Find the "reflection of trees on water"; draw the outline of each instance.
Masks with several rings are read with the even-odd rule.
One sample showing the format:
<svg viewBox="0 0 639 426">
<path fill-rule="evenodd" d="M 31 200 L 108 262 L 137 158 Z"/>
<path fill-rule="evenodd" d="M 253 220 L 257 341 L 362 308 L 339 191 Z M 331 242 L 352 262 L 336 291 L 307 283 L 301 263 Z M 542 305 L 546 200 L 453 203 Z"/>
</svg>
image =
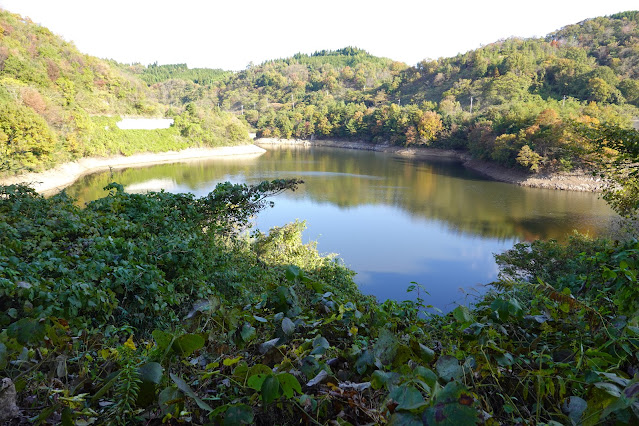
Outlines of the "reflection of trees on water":
<svg viewBox="0 0 639 426">
<path fill-rule="evenodd" d="M 286 196 L 309 198 L 318 202 L 329 202 L 341 207 L 352 207 L 364 205 L 390 205 L 403 209 L 416 218 L 434 219 L 443 222 L 456 231 L 489 237 L 526 239 L 547 238 L 561 238 L 574 229 L 594 235 L 604 233 L 612 214 L 605 204 L 595 194 L 526 188 L 485 180 L 459 164 L 451 162 L 429 162 L 393 157 L 380 153 L 319 148 L 273 149 L 258 158 L 244 159 L 240 158 L 157 165 L 144 168 L 134 168 L 86 176 L 66 191 L 82 203 L 105 195 L 102 187 L 114 180 L 126 186 L 162 179 L 174 182 L 181 191 L 209 192 L 215 183 L 235 176 L 251 182 L 269 179 L 296 177 L 306 181 L 300 190 Z"/>
</svg>

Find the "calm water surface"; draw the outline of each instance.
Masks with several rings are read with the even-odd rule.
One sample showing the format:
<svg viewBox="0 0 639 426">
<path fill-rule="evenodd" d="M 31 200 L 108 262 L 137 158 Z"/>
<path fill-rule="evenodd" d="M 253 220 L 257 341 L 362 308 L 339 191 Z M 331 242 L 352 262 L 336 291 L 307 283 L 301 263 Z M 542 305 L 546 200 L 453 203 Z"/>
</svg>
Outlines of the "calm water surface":
<svg viewBox="0 0 639 426">
<path fill-rule="evenodd" d="M 260 214 L 255 223 L 262 231 L 299 219 L 306 220 L 305 240 L 318 240 L 318 249 L 324 253 L 337 253 L 346 265 L 357 272 L 355 279 L 364 293 L 375 295 L 379 300 L 391 299 L 402 300 L 416 297 L 405 292 L 412 280 L 424 286 L 430 294 L 426 301 L 447 312 L 458 304 L 472 303 L 472 295 L 483 291 L 482 285 L 496 279 L 498 271 L 492 255 L 512 247 L 516 242 L 541 238 L 563 239 L 574 230 L 595 235 L 605 234 L 614 218 L 612 211 L 595 194 L 527 188 L 488 180 L 455 162 L 416 160 L 396 157 L 382 153 L 315 147 L 266 148 L 269 152 L 254 158 L 223 158 L 187 163 L 168 164 L 122 170 L 85 176 L 66 191 L 83 203 L 106 195 L 102 189 L 108 182 L 118 181 L 130 192 L 156 191 L 162 189 L 171 192 L 191 192 L 199 196 L 207 194 L 220 182 L 250 183 L 281 178 L 302 178 L 305 182 L 298 191 L 282 194 L 274 198 L 275 207 Z"/>
</svg>

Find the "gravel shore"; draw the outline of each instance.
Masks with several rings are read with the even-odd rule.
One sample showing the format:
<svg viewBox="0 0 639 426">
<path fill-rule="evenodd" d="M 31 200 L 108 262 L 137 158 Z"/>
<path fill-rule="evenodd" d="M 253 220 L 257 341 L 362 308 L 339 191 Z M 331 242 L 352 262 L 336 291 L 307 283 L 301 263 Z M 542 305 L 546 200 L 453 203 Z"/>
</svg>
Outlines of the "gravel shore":
<svg viewBox="0 0 639 426">
<path fill-rule="evenodd" d="M 62 164 L 40 173 L 28 173 L 0 179 L 0 184 L 5 185 L 20 183 L 26 183 L 40 193 L 45 194 L 52 194 L 60 191 L 82 176 L 88 174 L 106 170 L 146 166 L 154 164 L 193 161 L 209 158 L 228 156 L 258 156 L 264 153 L 264 149 L 254 145 L 244 145 L 214 148 L 190 148 L 179 151 L 171 151 L 159 153 L 142 153 L 129 156 L 117 156 L 105 158 L 93 157 L 82 158 L 76 161 Z"/>
<path fill-rule="evenodd" d="M 468 153 L 459 151 L 434 148 L 410 148 L 379 144 L 373 144 L 364 142 L 333 140 L 308 140 L 262 138 L 254 140 L 257 144 L 267 146 L 288 145 L 311 146 L 322 146 L 366 150 L 389 153 L 393 155 L 427 159 L 452 159 L 460 161 L 464 166 L 476 171 L 494 180 L 529 187 L 587 192 L 600 192 L 604 186 L 604 182 L 600 179 L 587 172 L 578 171 L 548 174 L 532 174 L 522 171 L 504 167 L 494 163 L 473 159 Z"/>
</svg>

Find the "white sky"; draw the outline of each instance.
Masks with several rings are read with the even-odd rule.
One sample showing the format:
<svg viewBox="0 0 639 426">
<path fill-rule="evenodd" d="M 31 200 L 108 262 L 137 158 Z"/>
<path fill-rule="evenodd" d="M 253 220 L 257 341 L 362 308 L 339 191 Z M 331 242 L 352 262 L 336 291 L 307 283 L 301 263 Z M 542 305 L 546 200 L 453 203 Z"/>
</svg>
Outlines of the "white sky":
<svg viewBox="0 0 639 426">
<path fill-rule="evenodd" d="M 374 55 L 387 57 L 413 65 L 423 59 L 453 56 L 511 36 L 526 37 L 543 36 L 564 26 L 590 18 L 639 8 L 639 0 L 408 0 L 316 0 L 311 2 L 302 0 L 114 0 L 107 1 L 85 0 L 0 0 L 0 7 L 30 18 L 68 41 L 72 41 L 84 53 L 125 63 L 139 62 L 146 65 L 156 61 L 160 64 L 187 63 L 189 67 L 206 67 L 233 70 L 243 69 L 251 62 L 258 64 L 267 60 L 288 57 L 298 52 L 312 53 L 318 50 L 355 46 L 366 50 Z"/>
</svg>

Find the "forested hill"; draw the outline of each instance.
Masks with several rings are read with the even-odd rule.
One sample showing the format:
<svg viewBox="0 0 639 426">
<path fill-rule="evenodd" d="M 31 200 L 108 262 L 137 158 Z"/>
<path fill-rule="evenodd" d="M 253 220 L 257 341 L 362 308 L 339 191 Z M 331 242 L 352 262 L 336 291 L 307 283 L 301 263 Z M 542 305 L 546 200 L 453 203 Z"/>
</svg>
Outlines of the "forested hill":
<svg viewBox="0 0 639 426">
<path fill-rule="evenodd" d="M 574 123 L 630 125 L 639 105 L 639 33 L 637 12 L 626 12 L 611 16 L 592 19 L 566 27 L 543 38 L 502 40 L 476 50 L 450 58 L 423 61 L 413 67 L 387 59 L 376 58 L 358 49 L 350 48 L 288 58 L 250 67 L 215 85 L 210 94 L 224 108 L 243 113 L 246 120 L 264 136 L 289 137 L 347 138 L 405 145 L 412 144 L 464 149 L 481 158 L 535 171 L 543 169 L 570 169 L 580 165 L 586 141 L 574 132 Z"/>
<path fill-rule="evenodd" d="M 212 108 L 191 107 L 187 112 L 188 99 L 170 106 L 162 102 L 158 93 L 141 79 L 129 72 L 124 72 L 117 64 L 80 53 L 74 45 L 55 35 L 46 28 L 16 14 L 0 9 L 0 175 L 28 170 L 40 170 L 66 160 L 89 155 L 129 154 L 135 151 L 157 151 L 182 148 L 194 145 L 213 145 L 236 142 L 248 137 L 247 128 L 231 113 L 218 113 Z M 115 125 L 120 115 L 143 116 L 171 116 L 176 118 L 176 124 L 173 128 L 160 131 L 120 131 Z"/>
<path fill-rule="evenodd" d="M 0 10 L 0 150 L 5 158 L 0 164 L 0 173 L 47 167 L 60 160 L 89 155 L 108 155 L 143 150 L 176 149 L 196 144 L 217 145 L 246 139 L 248 125 L 256 129 L 260 137 L 337 138 L 403 145 L 428 146 L 466 150 L 476 157 L 533 172 L 567 170 L 584 165 L 591 145 L 578 128 L 608 124 L 630 127 L 633 118 L 639 116 L 639 12 L 629 12 L 587 20 L 561 29 L 543 38 L 502 40 L 455 57 L 421 61 L 415 66 L 375 56 L 354 47 L 303 54 L 250 66 L 236 73 L 207 69 L 190 69 L 185 65 L 125 65 L 80 54 L 75 47 L 28 19 Z M 115 115 L 175 116 L 176 125 L 163 133 L 128 133 L 127 139 L 114 127 Z"/>
</svg>

